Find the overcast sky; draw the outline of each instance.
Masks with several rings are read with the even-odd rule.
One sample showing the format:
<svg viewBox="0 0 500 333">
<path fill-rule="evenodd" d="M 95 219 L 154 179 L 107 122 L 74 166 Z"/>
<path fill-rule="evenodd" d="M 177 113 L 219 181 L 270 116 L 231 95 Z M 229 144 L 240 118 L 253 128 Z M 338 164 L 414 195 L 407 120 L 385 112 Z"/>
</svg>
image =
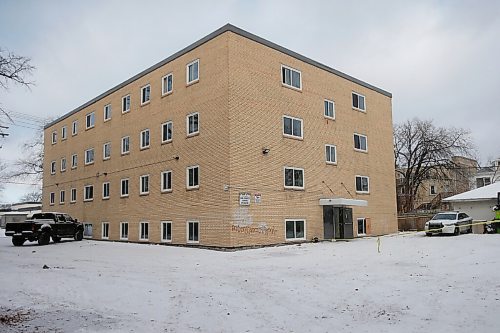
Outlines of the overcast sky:
<svg viewBox="0 0 500 333">
<path fill-rule="evenodd" d="M 434 120 L 436 125 L 460 127 L 470 129 L 482 163 L 492 157 L 500 157 L 500 105 L 493 97 L 500 93 L 500 1 L 242 1 L 150 1 L 146 0 L 134 1 L 47 1 L 0 0 L 0 47 L 31 58 L 36 69 L 33 76 L 36 85 L 30 90 L 13 86 L 7 91 L 0 91 L 0 102 L 5 109 L 46 118 L 54 118 L 64 114 L 224 25 L 229 23 L 388 91 L 393 92 L 393 118 L 396 123 L 415 117 Z M 0 140 L 0 160 L 12 161 L 19 157 L 21 144 L 35 135 L 35 129 L 11 125 L 8 138 Z M 8 184 L 0 197 L 0 202 L 15 202 L 27 191 L 32 189 L 28 186 Z"/>
</svg>

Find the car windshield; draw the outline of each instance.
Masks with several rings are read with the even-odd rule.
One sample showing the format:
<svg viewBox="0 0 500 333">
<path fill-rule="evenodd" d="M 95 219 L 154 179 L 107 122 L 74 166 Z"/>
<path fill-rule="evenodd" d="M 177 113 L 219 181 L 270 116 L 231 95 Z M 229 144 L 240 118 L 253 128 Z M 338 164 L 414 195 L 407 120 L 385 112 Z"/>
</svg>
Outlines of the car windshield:
<svg viewBox="0 0 500 333">
<path fill-rule="evenodd" d="M 441 214 L 437 214 L 431 219 L 434 220 L 455 220 L 457 215 L 458 214 L 452 213 L 439 213 Z"/>
</svg>

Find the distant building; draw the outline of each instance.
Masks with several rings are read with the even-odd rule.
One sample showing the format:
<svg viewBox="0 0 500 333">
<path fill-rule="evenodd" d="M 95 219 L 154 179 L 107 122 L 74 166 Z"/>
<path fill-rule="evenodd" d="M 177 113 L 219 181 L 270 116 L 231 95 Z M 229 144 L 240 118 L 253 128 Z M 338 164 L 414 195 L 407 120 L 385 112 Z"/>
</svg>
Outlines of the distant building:
<svg viewBox="0 0 500 333">
<path fill-rule="evenodd" d="M 500 182 L 496 182 L 491 184 L 478 188 L 444 199 L 444 201 L 451 204 L 453 209 L 463 211 L 476 220 L 493 220 L 495 216 L 495 213 L 492 208 L 497 204 L 498 196 L 500 192 Z"/>
<path fill-rule="evenodd" d="M 489 185 L 498 181 L 500 181 L 500 158 L 498 158 L 489 166 L 478 168 L 477 174 L 474 174 L 471 180 L 473 184 L 473 188 L 478 188 Z"/>
<path fill-rule="evenodd" d="M 0 212 L 0 227 L 4 228 L 7 222 L 24 222 L 28 218 L 29 218 L 35 213 L 41 212 L 42 203 L 38 202 L 24 202 L 22 203 L 16 203 L 9 206 L 11 207 L 7 209 L 3 209 Z"/>
</svg>

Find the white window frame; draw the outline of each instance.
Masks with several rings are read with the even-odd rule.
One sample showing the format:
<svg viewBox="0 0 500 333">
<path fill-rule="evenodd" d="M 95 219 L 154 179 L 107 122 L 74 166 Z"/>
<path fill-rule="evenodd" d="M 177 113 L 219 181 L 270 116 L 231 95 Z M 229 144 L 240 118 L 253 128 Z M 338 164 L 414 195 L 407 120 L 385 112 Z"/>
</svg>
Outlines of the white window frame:
<svg viewBox="0 0 500 333">
<path fill-rule="evenodd" d="M 197 59 L 191 62 L 186 65 L 186 84 L 189 85 L 195 83 L 199 81 L 200 73 L 200 66 L 199 59 Z M 197 64 L 197 78 L 190 81 L 189 78 L 190 69 L 189 68 L 195 64 L 196 62 Z"/>
<path fill-rule="evenodd" d="M 66 162 L 67 162 L 65 157 L 64 157 L 62 158 L 61 159 L 60 170 L 61 172 L 65 172 L 67 167 Z"/>
<path fill-rule="evenodd" d="M 147 84 L 142 87 L 141 88 L 140 92 L 141 92 L 140 98 L 141 104 L 141 106 L 149 104 L 151 100 L 151 85 L 149 84 Z M 145 93 L 145 92 L 147 89 L 149 94 L 146 96 Z M 146 101 L 144 97 L 148 97 L 148 99 Z"/>
<path fill-rule="evenodd" d="M 335 102 L 332 100 L 324 99 L 324 117 L 328 119 L 335 120 Z M 328 112 L 329 110 L 330 103 L 332 106 L 332 116 L 328 115 L 327 114 L 327 110 Z M 327 104 L 328 106 L 328 110 L 327 109 Z"/>
<path fill-rule="evenodd" d="M 71 157 L 71 169 L 76 169 L 78 165 L 78 155 L 76 154 L 72 154 Z"/>
<path fill-rule="evenodd" d="M 186 188 L 189 190 L 195 189 L 199 189 L 200 185 L 200 169 L 199 165 L 195 165 L 191 166 L 188 166 L 186 169 Z M 190 186 L 189 183 L 189 171 L 194 169 L 198 169 L 197 175 L 198 175 L 197 179 L 198 181 L 197 185 Z M 193 174 L 193 184 L 194 182 L 194 172 Z"/>
<path fill-rule="evenodd" d="M 360 152 L 368 152 L 368 143 L 367 136 L 362 134 L 356 133 L 355 134 L 354 132 L 353 137 L 354 150 Z M 362 146 L 361 142 L 361 138 L 363 138 L 365 139 L 365 143 L 366 149 L 358 148 L 356 148 L 356 137 L 357 135 L 360 139 L 360 146 Z"/>
<path fill-rule="evenodd" d="M 352 107 L 354 110 L 358 110 L 359 111 L 367 113 L 366 112 L 366 107 L 367 107 L 366 103 L 366 99 L 365 95 L 352 91 L 351 97 L 351 101 Z M 359 97 L 362 97 L 363 99 L 364 108 L 359 108 Z M 358 107 L 355 107 L 354 105 L 353 96 L 356 95 L 358 100 Z"/>
<path fill-rule="evenodd" d="M 141 221 L 140 223 L 139 230 L 139 241 L 149 241 L 149 222 L 145 221 Z M 143 225 L 147 225 L 147 237 L 142 237 L 143 233 Z"/>
<path fill-rule="evenodd" d="M 126 136 L 121 138 L 121 155 L 125 155 L 130 153 L 130 136 Z M 124 149 L 125 147 L 124 143 L 127 138 L 128 146 L 126 152 Z"/>
<path fill-rule="evenodd" d="M 358 175 L 356 175 L 355 178 L 355 187 L 356 193 L 365 194 L 371 193 L 370 192 L 370 181 L 368 176 Z M 357 178 L 360 177 L 361 179 L 366 178 L 367 180 L 367 187 L 368 187 L 367 191 L 361 190 L 360 192 L 357 188 Z M 361 181 L 361 186 L 362 184 L 362 179 Z"/>
<path fill-rule="evenodd" d="M 282 118 L 282 132 L 284 137 L 295 139 L 299 139 L 302 140 L 304 135 L 303 124 L 304 124 L 303 119 L 286 115 L 283 115 Z M 291 130 L 292 128 L 292 134 L 285 133 L 285 118 L 288 118 L 292 120 L 292 125 Z M 293 122 L 298 120 L 299 122 L 300 120 L 300 125 L 301 131 L 300 136 L 296 135 L 293 134 L 293 128 L 294 130 Z"/>
<path fill-rule="evenodd" d="M 87 238 L 92 238 L 93 232 L 93 224 L 91 223 L 84 223 L 84 237 Z"/>
<path fill-rule="evenodd" d="M 57 131 L 53 131 L 51 135 L 51 142 L 52 144 L 56 144 L 57 142 Z"/>
<path fill-rule="evenodd" d="M 336 165 L 337 165 L 337 156 L 336 145 L 329 144 L 325 144 L 325 160 L 327 164 Z M 334 154 L 335 158 L 333 162 L 331 159 L 331 152 L 332 148 L 334 150 Z M 330 156 L 330 160 L 328 160 L 328 155 L 327 151 L 329 148 Z"/>
<path fill-rule="evenodd" d="M 128 94 L 122 97 L 122 106 L 121 111 L 122 109 L 122 114 L 124 114 L 130 112 L 131 108 L 131 96 L 132 95 Z M 127 102 L 128 100 L 128 104 L 127 106 Z M 128 109 L 127 107 L 128 105 Z"/>
<path fill-rule="evenodd" d="M 66 140 L 67 138 L 67 126 L 63 126 L 61 129 L 61 140 Z"/>
<path fill-rule="evenodd" d="M 296 218 L 294 219 L 285 219 L 285 239 L 287 242 L 300 241 L 306 240 L 307 236 L 306 219 L 302 219 Z M 286 228 L 287 226 L 287 222 L 294 222 L 294 237 L 292 238 L 287 238 L 287 232 Z M 296 226 L 296 222 L 303 222 L 304 232 L 304 236 L 302 237 L 296 237 L 297 230 Z"/>
<path fill-rule="evenodd" d="M 95 152 L 94 148 L 90 148 L 86 150 L 85 151 L 84 157 L 85 161 L 85 165 L 90 165 L 94 163 L 95 159 Z M 88 161 L 88 155 L 91 150 L 92 152 L 92 160 L 90 161 Z"/>
<path fill-rule="evenodd" d="M 149 178 L 150 178 L 149 174 L 145 174 L 147 175 L 141 175 L 139 181 L 139 185 L 140 195 L 145 195 L 149 194 L 150 190 L 150 183 Z M 147 189 L 145 190 L 144 191 L 143 184 L 143 179 L 146 179 L 147 181 L 146 186 L 147 184 Z"/>
<path fill-rule="evenodd" d="M 55 161 L 51 161 L 50 168 L 50 174 L 53 175 L 56 173 L 56 161 L 54 160 Z"/>
<path fill-rule="evenodd" d="M 285 189 L 289 189 L 304 190 L 305 188 L 305 172 L 303 168 L 302 168 L 286 166 L 284 167 L 283 168 L 283 184 Z M 293 175 L 293 181 L 294 185 L 290 186 L 287 186 L 286 183 L 286 169 L 291 169 L 294 171 Z M 295 170 L 299 170 L 302 171 L 302 186 L 296 186 L 295 183 Z"/>
<path fill-rule="evenodd" d="M 186 116 L 186 129 L 187 137 L 198 135 L 200 131 L 200 117 L 199 112 L 193 112 L 195 113 L 191 113 Z M 193 132 L 190 132 L 189 129 L 190 117 L 194 117 L 195 115 L 197 118 L 197 130 Z"/>
<path fill-rule="evenodd" d="M 129 223 L 127 222 L 120 222 L 120 240 L 128 240 L 129 231 L 130 231 L 129 227 Z M 125 224 L 127 226 L 126 231 L 127 231 L 126 235 L 125 235 L 124 234 L 124 228 Z M 126 236 L 127 237 L 123 237 L 125 236 Z"/>
<path fill-rule="evenodd" d="M 280 71 L 281 75 L 281 80 L 282 86 L 296 90 L 301 91 L 302 91 L 302 74 L 300 70 L 293 68 L 289 66 L 285 65 L 282 64 L 281 67 Z M 294 71 L 299 73 L 299 83 L 300 87 L 296 87 L 293 85 L 292 74 Z M 285 84 L 285 79 L 283 75 L 283 69 L 291 70 L 290 75 L 290 84 L 286 83 Z"/>
<path fill-rule="evenodd" d="M 429 190 L 430 195 L 435 195 L 437 194 L 436 187 L 435 185 L 430 185 Z"/>
<path fill-rule="evenodd" d="M 366 236 L 366 218 L 362 217 L 356 219 L 357 223 L 357 235 L 360 236 Z M 359 227 L 359 223 L 362 222 L 363 226 L 363 232 L 360 232 Z"/>
<path fill-rule="evenodd" d="M 196 220 L 188 220 L 186 224 L 186 240 L 188 244 L 198 244 L 200 241 L 200 234 L 201 236 L 200 227 L 200 222 Z M 198 239 L 196 240 L 189 240 L 190 235 L 189 234 L 189 225 L 190 223 L 197 224 L 198 234 Z M 193 237 L 194 239 L 194 235 L 193 233 Z"/>
<path fill-rule="evenodd" d="M 112 110 L 110 102 L 109 104 L 106 104 L 103 108 L 103 115 L 104 117 L 103 121 L 106 122 L 110 120 L 111 120 L 112 114 Z"/>
<path fill-rule="evenodd" d="M 163 144 L 172 142 L 173 138 L 173 121 L 167 121 L 161 125 L 161 143 Z M 170 124 L 171 134 L 171 135 L 170 139 L 164 140 L 164 128 L 167 127 L 167 131 Z"/>
<path fill-rule="evenodd" d="M 85 185 L 84 188 L 84 194 L 83 196 L 84 200 L 82 201 L 86 202 L 93 201 L 94 197 L 93 185 Z M 92 197 L 90 198 L 87 197 L 87 188 L 92 188 Z"/>
<path fill-rule="evenodd" d="M 150 131 L 149 129 L 145 129 L 140 132 L 140 150 L 142 150 L 150 148 L 151 139 L 150 135 Z M 145 144 L 145 139 L 147 136 L 147 144 Z"/>
<path fill-rule="evenodd" d="M 130 179 L 128 178 L 122 178 L 120 181 L 120 197 L 122 198 L 129 197 L 130 191 Z M 123 194 L 124 184 L 125 182 L 127 185 L 127 193 L 125 194 Z"/>
<path fill-rule="evenodd" d="M 103 144 L 103 160 L 109 160 L 111 156 L 111 142 L 107 142 Z M 109 154 L 107 156 L 106 151 L 106 147 L 109 147 L 108 152 L 109 150 Z"/>
<path fill-rule="evenodd" d="M 105 200 L 110 198 L 110 182 L 103 182 L 102 185 L 102 199 Z M 106 196 L 106 186 L 107 188 L 107 192 L 108 192 Z"/>
<path fill-rule="evenodd" d="M 162 96 L 165 96 L 171 94 L 173 91 L 173 73 L 169 73 L 162 77 Z M 171 86 L 169 91 L 168 89 L 168 80 L 169 76 L 171 79 Z"/>
<path fill-rule="evenodd" d="M 87 130 L 95 127 L 95 113 L 94 111 L 87 114 L 86 113 L 85 122 L 85 129 Z M 89 127 L 89 118 L 91 123 Z"/>
<path fill-rule="evenodd" d="M 49 205 L 54 205 L 55 203 L 55 192 L 50 192 L 49 197 Z"/>
<path fill-rule="evenodd" d="M 109 222 L 102 222 L 101 225 L 101 239 L 109 239 Z"/>
<path fill-rule="evenodd" d="M 75 203 L 77 200 L 77 189 L 75 188 L 71 188 L 70 191 L 70 203 Z"/>
<path fill-rule="evenodd" d="M 78 131 L 78 120 L 74 120 L 72 123 L 72 136 L 73 136 L 77 135 Z"/>
<path fill-rule="evenodd" d="M 61 205 L 65 203 L 65 190 L 60 190 L 60 197 L 59 204 L 61 204 Z"/>
<path fill-rule="evenodd" d="M 172 241 L 172 233 L 173 235 L 172 228 L 172 221 L 164 220 L 166 221 L 161 221 L 161 235 L 160 233 L 161 242 L 167 243 L 171 243 Z M 170 239 L 168 239 L 164 238 L 164 235 L 165 229 L 167 225 L 170 225 Z"/>
<path fill-rule="evenodd" d="M 162 172 L 161 173 L 161 178 L 160 176 L 161 185 L 160 183 L 161 192 L 164 193 L 172 192 L 173 184 L 172 186 L 173 181 L 172 176 L 172 170 L 166 170 Z M 170 188 L 164 188 L 164 179 L 168 173 L 169 175 L 170 173 Z"/>
</svg>

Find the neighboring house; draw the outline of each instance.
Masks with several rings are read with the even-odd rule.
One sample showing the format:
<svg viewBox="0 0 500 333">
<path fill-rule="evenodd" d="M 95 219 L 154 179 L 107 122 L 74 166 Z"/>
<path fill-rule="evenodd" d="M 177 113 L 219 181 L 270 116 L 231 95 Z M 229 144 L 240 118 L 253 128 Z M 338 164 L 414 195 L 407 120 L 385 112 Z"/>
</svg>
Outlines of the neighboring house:
<svg viewBox="0 0 500 333">
<path fill-rule="evenodd" d="M 4 211 L 0 212 L 0 226 L 1 228 L 5 228 L 6 223 L 13 222 L 23 222 L 27 219 L 28 213 L 23 212 L 11 211 Z"/>
<path fill-rule="evenodd" d="M 472 177 L 471 181 L 473 184 L 473 188 L 478 188 L 489 185 L 500 180 L 500 157 L 493 162 L 491 166 L 482 167 L 478 169 L 477 173 Z"/>
<path fill-rule="evenodd" d="M 495 213 L 492 208 L 497 204 L 497 198 L 500 192 L 500 181 L 492 184 L 488 185 L 469 191 L 444 199 L 443 201 L 450 203 L 452 205 L 452 209 L 465 212 L 475 220 L 491 220 L 495 217 Z"/>
<path fill-rule="evenodd" d="M 227 25 L 102 94 L 46 126 L 43 209 L 69 213 L 85 223 L 85 235 L 97 239 L 180 244 L 195 244 L 214 247 L 238 247 L 320 239 L 349 238 L 358 235 L 379 235 L 397 231 L 392 140 L 392 95 L 387 92 L 231 25 Z"/>
<path fill-rule="evenodd" d="M 414 199 L 414 206 L 417 211 L 427 211 L 444 210 L 449 209 L 449 205 L 443 201 L 444 198 L 470 190 L 472 188 L 470 178 L 476 172 L 478 164 L 476 160 L 460 156 L 454 156 L 452 159 L 453 165 L 441 172 L 429 172 L 426 179 L 421 184 L 417 194 Z M 396 175 L 397 181 L 398 210 L 400 213 L 403 200 L 405 200 L 403 188 L 403 180 L 398 172 Z"/>
<path fill-rule="evenodd" d="M 42 203 L 38 202 L 24 202 L 20 203 L 16 203 L 9 206 L 9 208 L 3 209 L 0 212 L 0 227 L 4 228 L 7 222 L 24 222 L 28 218 L 29 218 L 35 213 L 41 212 Z"/>
</svg>

